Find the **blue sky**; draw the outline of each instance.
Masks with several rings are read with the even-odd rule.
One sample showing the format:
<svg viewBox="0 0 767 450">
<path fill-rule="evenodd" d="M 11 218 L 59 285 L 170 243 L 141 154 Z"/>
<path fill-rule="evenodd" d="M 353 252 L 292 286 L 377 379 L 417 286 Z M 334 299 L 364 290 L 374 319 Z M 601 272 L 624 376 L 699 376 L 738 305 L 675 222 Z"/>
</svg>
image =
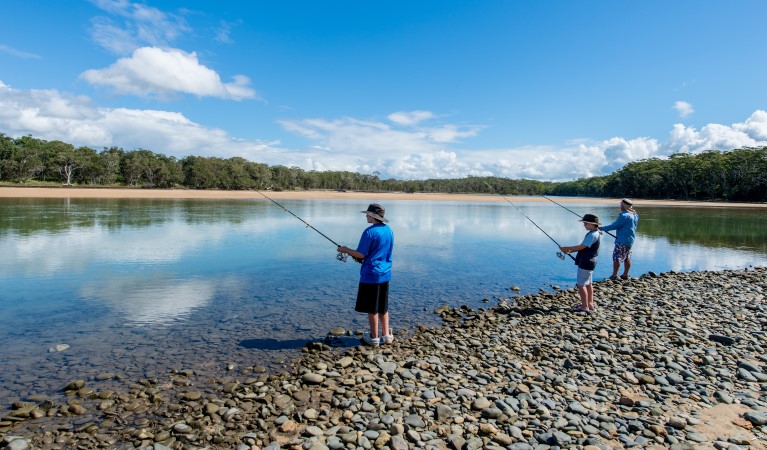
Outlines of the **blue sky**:
<svg viewBox="0 0 767 450">
<path fill-rule="evenodd" d="M 610 173 L 628 162 L 677 153 L 767 145 L 767 43 L 762 30 L 767 11 L 766 1 L 560 1 L 538 2 L 512 1 L 243 1 L 3 0 L 0 33 L 0 132 L 13 137 L 27 135 L 92 147 L 143 148 L 179 158 L 189 155 L 245 158 L 257 162 L 301 167 L 306 170 L 347 170 L 401 179 L 454 178 L 471 175 L 548 180 L 568 180 Z"/>
</svg>

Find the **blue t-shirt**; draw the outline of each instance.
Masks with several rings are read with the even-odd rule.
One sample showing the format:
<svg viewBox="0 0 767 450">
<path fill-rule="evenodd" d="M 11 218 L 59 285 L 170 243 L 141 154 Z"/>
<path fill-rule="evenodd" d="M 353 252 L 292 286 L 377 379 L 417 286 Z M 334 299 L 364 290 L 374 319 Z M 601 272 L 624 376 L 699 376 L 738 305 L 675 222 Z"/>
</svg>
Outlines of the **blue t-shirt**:
<svg viewBox="0 0 767 450">
<path fill-rule="evenodd" d="M 603 232 L 604 231 L 616 230 L 616 236 L 615 243 L 624 245 L 628 247 L 632 247 L 635 239 L 636 230 L 638 222 L 638 215 L 636 212 L 632 213 L 626 210 L 624 210 L 613 223 L 602 227 Z"/>
<path fill-rule="evenodd" d="M 394 240 L 393 233 L 390 227 L 381 223 L 377 223 L 372 225 L 365 230 L 362 235 L 356 251 L 365 255 L 360 271 L 360 282 L 368 284 L 378 284 L 390 281 L 391 277 L 392 257 Z"/>
</svg>

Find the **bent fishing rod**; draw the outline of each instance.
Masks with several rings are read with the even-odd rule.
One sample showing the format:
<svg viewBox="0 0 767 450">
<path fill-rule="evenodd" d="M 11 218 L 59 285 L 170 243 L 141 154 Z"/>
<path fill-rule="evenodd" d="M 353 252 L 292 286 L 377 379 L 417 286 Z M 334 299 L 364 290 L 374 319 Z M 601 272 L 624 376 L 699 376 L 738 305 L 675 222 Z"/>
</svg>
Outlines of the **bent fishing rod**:
<svg viewBox="0 0 767 450">
<path fill-rule="evenodd" d="M 553 200 L 544 195 L 542 195 L 542 197 L 558 205 L 579 217 L 581 217 L 581 215 Z M 614 238 L 616 238 L 616 236 L 608 231 L 602 231 L 605 233 L 609 235 Z"/>
<path fill-rule="evenodd" d="M 544 230 L 539 226 L 523 212 L 512 202 L 503 195 L 496 192 L 496 194 L 503 198 L 521 214 L 541 231 L 551 240 L 559 247 L 562 246 L 555 240 Z M 565 256 L 564 257 L 565 253 L 559 251 L 555 254 L 561 259 L 564 260 Z M 495 191 L 491 185 L 485 182 L 491 190 Z M 575 261 L 575 258 L 569 253 L 566 254 Z"/>
<path fill-rule="evenodd" d="M 315 231 L 329 241 L 339 247 L 341 246 L 323 233 L 294 213 L 278 202 L 264 194 L 260 191 L 256 190 L 256 191 L 265 198 L 281 208 L 302 222 L 308 227 Z M 348 255 L 339 252 L 335 258 L 342 262 L 346 262 Z"/>
</svg>

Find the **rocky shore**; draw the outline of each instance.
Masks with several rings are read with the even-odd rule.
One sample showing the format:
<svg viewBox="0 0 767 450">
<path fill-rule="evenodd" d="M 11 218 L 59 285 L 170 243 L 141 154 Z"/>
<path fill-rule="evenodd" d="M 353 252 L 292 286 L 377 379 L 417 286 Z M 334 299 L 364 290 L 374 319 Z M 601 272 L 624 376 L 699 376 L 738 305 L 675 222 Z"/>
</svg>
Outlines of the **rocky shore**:
<svg viewBox="0 0 767 450">
<path fill-rule="evenodd" d="M 595 285 L 596 312 L 574 312 L 571 307 L 579 302 L 575 289 L 542 291 L 538 294 L 502 299 L 484 309 L 440 307 L 444 324 L 397 335 L 393 343 L 379 347 L 333 348 L 334 337 L 307 345 L 301 358 L 287 373 L 269 374 L 256 367 L 234 368 L 218 379 L 202 379 L 190 370 L 173 370 L 163 378 L 126 382 L 123 389 L 103 388 L 103 380 L 114 379 L 113 374 L 69 382 L 60 398 L 37 397 L 14 403 L 10 414 L 0 418 L 1 447 L 12 449 L 108 448 L 183 449 L 379 449 L 402 450 L 421 448 L 464 450 L 486 449 L 627 448 L 767 448 L 767 267 L 734 271 L 650 274 L 626 281 L 601 281 Z"/>
</svg>

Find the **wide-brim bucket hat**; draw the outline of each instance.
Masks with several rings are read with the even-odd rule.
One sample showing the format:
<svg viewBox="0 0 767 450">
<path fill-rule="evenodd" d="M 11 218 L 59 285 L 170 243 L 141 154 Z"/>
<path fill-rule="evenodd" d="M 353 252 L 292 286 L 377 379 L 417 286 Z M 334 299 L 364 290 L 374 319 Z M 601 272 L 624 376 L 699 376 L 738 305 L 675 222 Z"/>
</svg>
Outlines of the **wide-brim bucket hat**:
<svg viewBox="0 0 767 450">
<path fill-rule="evenodd" d="M 385 209 L 379 204 L 374 203 L 368 206 L 367 210 L 361 212 L 374 218 L 385 223 L 389 221 L 384 217 L 385 213 Z"/>
<path fill-rule="evenodd" d="M 581 222 L 595 224 L 595 225 L 599 225 L 601 224 L 599 220 L 598 216 L 597 216 L 593 214 L 585 214 L 579 221 Z"/>
</svg>

